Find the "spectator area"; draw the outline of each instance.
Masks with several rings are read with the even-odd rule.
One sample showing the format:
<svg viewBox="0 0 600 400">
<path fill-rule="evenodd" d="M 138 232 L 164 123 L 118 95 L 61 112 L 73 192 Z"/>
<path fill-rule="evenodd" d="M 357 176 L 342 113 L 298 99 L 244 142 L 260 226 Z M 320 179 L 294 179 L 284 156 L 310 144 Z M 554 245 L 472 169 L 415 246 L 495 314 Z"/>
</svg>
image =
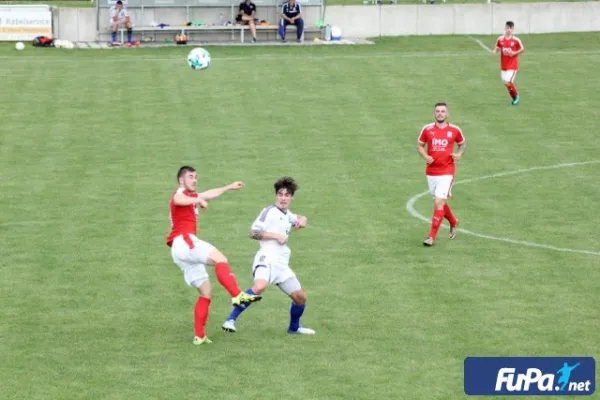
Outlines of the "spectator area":
<svg viewBox="0 0 600 400">
<path fill-rule="evenodd" d="M 247 42 L 251 37 L 248 26 L 237 24 L 235 18 L 238 12 L 240 2 L 229 0 L 122 0 L 132 18 L 135 39 L 145 42 L 168 42 L 177 34 L 185 33 L 191 42 Z M 254 0 L 257 10 L 257 18 L 264 23 L 257 25 L 257 36 L 259 41 L 272 41 L 278 39 L 277 32 L 283 0 Z M 324 0 L 296 0 L 302 5 L 305 24 L 304 40 L 316 37 L 323 38 L 324 29 L 321 22 L 325 11 Z M 97 11 L 97 41 L 107 41 L 110 37 L 110 9 L 117 0 L 98 0 L 96 5 Z M 126 33 L 123 28 L 119 34 L 118 40 L 123 41 Z M 288 26 L 289 35 L 295 35 L 295 26 Z"/>
</svg>

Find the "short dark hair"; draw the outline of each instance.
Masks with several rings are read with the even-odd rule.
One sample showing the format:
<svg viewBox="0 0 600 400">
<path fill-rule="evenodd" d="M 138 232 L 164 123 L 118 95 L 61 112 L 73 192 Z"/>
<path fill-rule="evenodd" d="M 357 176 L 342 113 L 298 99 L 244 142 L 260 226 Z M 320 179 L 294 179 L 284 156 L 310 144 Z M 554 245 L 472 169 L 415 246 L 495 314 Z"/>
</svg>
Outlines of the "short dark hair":
<svg viewBox="0 0 600 400">
<path fill-rule="evenodd" d="M 514 28 L 514 22 L 512 21 L 507 21 L 505 25 L 506 26 L 511 27 L 509 28 Z"/>
<path fill-rule="evenodd" d="M 121 0 L 118 0 L 116 3 L 116 4 L 121 5 L 123 4 Z"/>
<path fill-rule="evenodd" d="M 438 102 L 434 105 L 434 109 L 438 107 L 439 106 L 443 106 L 447 108 L 448 108 L 448 106 L 446 102 Z"/>
<path fill-rule="evenodd" d="M 180 178 L 185 174 L 188 172 L 194 172 L 196 171 L 195 168 L 185 165 L 187 166 L 182 166 L 178 171 L 177 175 L 177 179 L 179 182 L 179 178 Z"/>
<path fill-rule="evenodd" d="M 298 185 L 295 180 L 291 177 L 283 177 L 278 180 L 277 180 L 274 185 L 276 195 L 280 190 L 286 188 L 289 193 L 293 196 L 298 189 Z"/>
</svg>

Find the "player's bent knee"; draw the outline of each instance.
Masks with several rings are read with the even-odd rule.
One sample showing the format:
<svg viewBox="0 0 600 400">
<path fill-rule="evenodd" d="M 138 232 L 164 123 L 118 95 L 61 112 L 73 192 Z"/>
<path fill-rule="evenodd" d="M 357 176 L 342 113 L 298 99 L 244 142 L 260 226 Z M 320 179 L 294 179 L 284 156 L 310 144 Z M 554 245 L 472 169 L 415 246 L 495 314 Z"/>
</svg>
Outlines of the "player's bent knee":
<svg viewBox="0 0 600 400">
<path fill-rule="evenodd" d="M 218 250 L 219 249 L 213 248 L 210 252 L 208 256 L 208 261 L 210 264 L 227 263 L 229 263 L 228 262 L 227 258 Z"/>
<path fill-rule="evenodd" d="M 258 295 L 262 294 L 266 289 L 268 286 L 268 282 L 265 280 L 259 279 L 261 280 L 256 280 L 253 285 L 252 289 L 255 294 Z"/>
<path fill-rule="evenodd" d="M 202 291 L 199 287 L 198 291 L 201 296 L 206 298 L 211 299 L 212 297 L 212 288 L 206 289 L 208 290 L 202 289 Z"/>
<path fill-rule="evenodd" d="M 443 209 L 446 202 L 446 199 L 441 198 L 437 197 L 434 200 L 434 204 L 437 209 Z"/>
<path fill-rule="evenodd" d="M 307 302 L 307 297 L 304 291 L 300 289 L 292 293 L 291 294 L 290 296 L 295 304 L 299 305 L 303 305 Z"/>
<path fill-rule="evenodd" d="M 200 281 L 194 281 L 192 282 L 192 286 L 196 287 L 199 293 L 202 297 L 205 297 L 210 299 L 212 295 L 212 286 L 209 280 L 202 280 Z"/>
<path fill-rule="evenodd" d="M 295 297 L 300 300 L 300 296 L 304 296 L 301 285 L 297 278 L 298 277 L 293 276 L 277 284 L 277 285 L 281 291 L 294 300 Z"/>
</svg>

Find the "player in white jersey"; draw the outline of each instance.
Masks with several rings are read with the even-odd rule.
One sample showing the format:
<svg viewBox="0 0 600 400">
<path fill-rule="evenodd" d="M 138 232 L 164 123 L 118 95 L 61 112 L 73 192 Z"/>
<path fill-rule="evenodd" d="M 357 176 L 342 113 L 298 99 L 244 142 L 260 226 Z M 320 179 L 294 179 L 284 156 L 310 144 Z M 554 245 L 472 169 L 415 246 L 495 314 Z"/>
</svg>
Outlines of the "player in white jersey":
<svg viewBox="0 0 600 400">
<path fill-rule="evenodd" d="M 290 232 L 306 227 L 308 219 L 304 216 L 297 215 L 290 211 L 289 207 L 298 188 L 293 178 L 283 177 L 274 184 L 276 199 L 274 204 L 263 209 L 252 225 L 249 237 L 260 242 L 260 248 L 255 256 L 252 268 L 254 284 L 246 293 L 257 295 L 262 294 L 270 284 L 274 284 L 292 299 L 290 311 L 290 322 L 287 333 L 298 334 L 315 334 L 314 330 L 300 325 L 300 319 L 304 311 L 307 298 L 294 272 L 289 265 L 291 251 L 287 244 Z M 235 321 L 248 305 L 234 306 L 231 313 L 221 328 L 228 332 L 236 332 Z"/>
<path fill-rule="evenodd" d="M 112 31 L 112 45 L 118 45 L 121 43 L 117 42 L 117 32 L 120 27 L 125 27 L 127 30 L 127 41 L 128 45 L 138 44 L 132 41 L 132 24 L 131 19 L 121 0 L 118 0 L 113 8 L 110 9 L 110 23 Z"/>
</svg>

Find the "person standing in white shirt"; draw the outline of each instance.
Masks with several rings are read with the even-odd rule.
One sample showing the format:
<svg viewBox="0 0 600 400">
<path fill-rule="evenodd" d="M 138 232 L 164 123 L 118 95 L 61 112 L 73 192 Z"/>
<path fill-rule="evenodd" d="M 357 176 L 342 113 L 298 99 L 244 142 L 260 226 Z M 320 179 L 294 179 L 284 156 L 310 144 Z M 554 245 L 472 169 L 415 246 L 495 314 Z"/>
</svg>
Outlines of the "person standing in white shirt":
<svg viewBox="0 0 600 400">
<path fill-rule="evenodd" d="M 250 238 L 259 241 L 260 247 L 255 256 L 252 268 L 254 281 L 254 285 L 245 292 L 251 295 L 261 295 L 269 285 L 274 284 L 292 299 L 290 311 L 290 323 L 288 329 L 289 334 L 315 334 L 314 330 L 300 325 L 300 319 L 305 309 L 307 298 L 296 275 L 289 265 L 291 251 L 287 244 L 291 231 L 301 229 L 307 226 L 307 217 L 294 214 L 289 208 L 299 187 L 292 177 L 284 177 L 276 181 L 274 185 L 276 196 L 275 203 L 264 208 L 251 226 Z M 222 326 L 223 330 L 227 332 L 236 332 L 235 321 L 249 305 L 244 304 L 234 307 L 230 315 Z"/>
</svg>

